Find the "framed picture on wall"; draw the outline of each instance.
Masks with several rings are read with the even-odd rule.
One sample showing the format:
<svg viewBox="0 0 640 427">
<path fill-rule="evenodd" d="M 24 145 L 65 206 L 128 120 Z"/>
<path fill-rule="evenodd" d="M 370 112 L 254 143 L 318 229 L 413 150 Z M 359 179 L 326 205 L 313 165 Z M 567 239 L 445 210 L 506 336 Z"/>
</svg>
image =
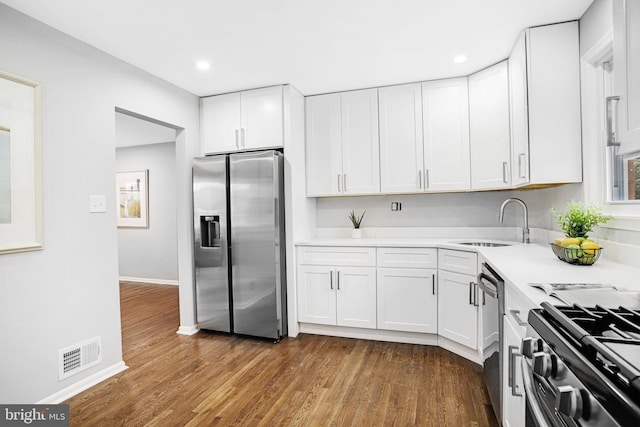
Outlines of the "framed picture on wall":
<svg viewBox="0 0 640 427">
<path fill-rule="evenodd" d="M 43 245 L 42 173 L 41 164 L 41 87 L 39 83 L 22 77 L 0 71 L 0 254 L 42 249 Z"/>
<path fill-rule="evenodd" d="M 116 186 L 118 207 L 117 208 L 117 227 L 129 227 L 148 228 L 148 170 L 137 171 L 116 172 Z"/>
</svg>

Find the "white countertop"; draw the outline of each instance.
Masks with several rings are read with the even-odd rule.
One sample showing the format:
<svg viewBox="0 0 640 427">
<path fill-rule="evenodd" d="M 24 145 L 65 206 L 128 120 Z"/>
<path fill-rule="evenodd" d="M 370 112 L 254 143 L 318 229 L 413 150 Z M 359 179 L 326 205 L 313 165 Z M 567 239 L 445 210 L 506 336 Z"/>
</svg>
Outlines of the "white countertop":
<svg viewBox="0 0 640 427">
<path fill-rule="evenodd" d="M 300 246 L 411 247 L 427 247 L 460 250 L 472 252 L 476 252 L 487 261 L 509 286 L 515 287 L 527 298 L 537 305 L 550 298 L 541 290 L 531 287 L 528 283 L 600 283 L 623 287 L 629 290 L 640 290 L 640 268 L 612 262 L 601 258 L 595 264 L 588 266 L 568 264 L 558 259 L 553 253 L 548 244 L 527 244 L 515 243 L 511 246 L 497 247 L 479 247 L 459 244 L 455 242 L 470 241 L 487 241 L 500 242 L 500 240 L 479 239 L 409 238 L 364 238 L 360 239 L 340 238 L 327 238 L 295 243 Z"/>
</svg>

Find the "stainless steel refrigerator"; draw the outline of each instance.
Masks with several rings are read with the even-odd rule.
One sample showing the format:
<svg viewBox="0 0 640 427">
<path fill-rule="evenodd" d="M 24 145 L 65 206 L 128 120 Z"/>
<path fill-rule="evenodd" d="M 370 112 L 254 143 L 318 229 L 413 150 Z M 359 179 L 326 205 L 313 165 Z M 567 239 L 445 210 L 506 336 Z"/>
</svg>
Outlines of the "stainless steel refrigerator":
<svg viewBox="0 0 640 427">
<path fill-rule="evenodd" d="M 199 328 L 278 340 L 287 334 L 283 177 L 283 157 L 281 152 L 271 150 L 267 151 L 201 157 L 194 159 L 193 183 L 194 247 L 197 321 Z"/>
</svg>

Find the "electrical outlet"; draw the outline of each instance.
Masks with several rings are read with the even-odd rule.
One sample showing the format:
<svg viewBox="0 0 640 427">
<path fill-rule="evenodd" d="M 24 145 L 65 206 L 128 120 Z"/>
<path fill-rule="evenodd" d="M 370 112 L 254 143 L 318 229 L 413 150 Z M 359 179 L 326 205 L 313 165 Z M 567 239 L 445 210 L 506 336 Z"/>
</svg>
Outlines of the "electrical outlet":
<svg viewBox="0 0 640 427">
<path fill-rule="evenodd" d="M 402 209 L 402 205 L 401 202 L 391 202 L 391 211 L 399 211 Z"/>
<path fill-rule="evenodd" d="M 90 206 L 89 213 L 106 213 L 106 195 L 90 195 Z"/>
</svg>

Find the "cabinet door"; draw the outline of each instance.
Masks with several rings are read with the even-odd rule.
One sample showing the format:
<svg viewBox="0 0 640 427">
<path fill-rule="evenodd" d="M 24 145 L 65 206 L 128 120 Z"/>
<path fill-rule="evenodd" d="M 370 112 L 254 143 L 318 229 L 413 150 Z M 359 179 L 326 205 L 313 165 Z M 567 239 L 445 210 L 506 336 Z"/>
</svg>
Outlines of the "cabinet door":
<svg viewBox="0 0 640 427">
<path fill-rule="evenodd" d="M 512 154 L 511 161 L 512 166 L 511 181 L 513 186 L 525 184 L 529 182 L 529 140 L 528 117 L 527 76 L 527 50 L 525 33 L 523 32 L 519 37 L 508 61 L 509 84 L 511 105 L 510 111 L 511 115 L 511 132 Z"/>
<path fill-rule="evenodd" d="M 424 188 L 428 191 L 468 190 L 470 186 L 470 158 L 468 93 L 467 78 L 458 78 L 445 80 L 422 83 L 422 102 L 424 146 Z"/>
<path fill-rule="evenodd" d="M 377 329 L 429 333 L 437 333 L 437 317 L 436 270 L 430 269 L 414 269 L 378 268 L 377 273 Z"/>
<path fill-rule="evenodd" d="M 201 105 L 201 130 L 202 150 L 204 154 L 219 153 L 240 150 L 240 144 L 240 96 L 239 92 L 230 94 L 202 98 Z"/>
<path fill-rule="evenodd" d="M 333 267 L 319 266 L 298 266 L 297 288 L 298 292 L 298 316 L 300 322 L 304 322 L 328 325 L 336 325 L 336 294 L 334 281 L 335 279 L 335 272 Z"/>
<path fill-rule="evenodd" d="M 474 287 L 469 284 L 474 282 L 475 278 L 471 276 L 440 270 L 438 276 L 438 334 L 473 349 L 477 349 L 478 308 L 472 303 L 472 294 Z"/>
<path fill-rule="evenodd" d="M 336 270 L 336 284 L 335 282 L 337 305 L 337 325 L 342 326 L 376 329 L 376 269 L 369 267 L 338 267 Z"/>
<path fill-rule="evenodd" d="M 527 32 L 528 55 L 527 72 L 529 86 L 528 93 L 530 169 L 531 184 L 582 182 L 581 105 L 580 82 L 579 25 L 577 21 L 531 28 Z"/>
<path fill-rule="evenodd" d="M 526 426 L 525 419 L 526 399 L 524 393 L 524 388 L 522 375 L 521 356 L 519 352 L 521 340 L 523 337 L 519 335 L 509 316 L 504 316 L 504 340 L 502 352 L 504 356 L 503 371 L 503 403 L 502 407 L 503 413 L 503 425 L 506 427 L 522 427 Z"/>
<path fill-rule="evenodd" d="M 282 86 L 271 87 L 241 92 L 241 125 L 240 144 L 242 149 L 250 149 L 276 147 L 283 147 L 283 109 Z"/>
<path fill-rule="evenodd" d="M 340 94 L 329 94 L 327 95 L 311 96 L 306 98 L 306 173 L 307 197 L 342 194 L 342 159 L 341 136 L 341 107 Z"/>
<path fill-rule="evenodd" d="M 382 88 L 378 89 L 379 100 L 381 179 L 381 193 L 402 193 L 423 191 L 423 151 L 421 89 L 420 83 Z"/>
<path fill-rule="evenodd" d="M 343 190 L 345 194 L 375 194 L 380 192 L 380 173 L 377 88 L 359 91 L 345 92 L 341 94 L 342 155 L 343 175 Z"/>
<path fill-rule="evenodd" d="M 613 2 L 614 42 L 615 87 L 620 96 L 619 137 L 622 143 L 619 153 L 628 153 L 640 150 L 640 51 L 639 47 L 640 35 L 640 2 L 631 0 L 617 0 Z"/>
<path fill-rule="evenodd" d="M 480 189 L 491 189 L 506 188 L 510 186 L 510 156 L 509 91 L 508 83 L 507 62 L 505 61 L 469 76 L 470 141 L 471 145 L 471 188 L 475 190 Z"/>
</svg>

